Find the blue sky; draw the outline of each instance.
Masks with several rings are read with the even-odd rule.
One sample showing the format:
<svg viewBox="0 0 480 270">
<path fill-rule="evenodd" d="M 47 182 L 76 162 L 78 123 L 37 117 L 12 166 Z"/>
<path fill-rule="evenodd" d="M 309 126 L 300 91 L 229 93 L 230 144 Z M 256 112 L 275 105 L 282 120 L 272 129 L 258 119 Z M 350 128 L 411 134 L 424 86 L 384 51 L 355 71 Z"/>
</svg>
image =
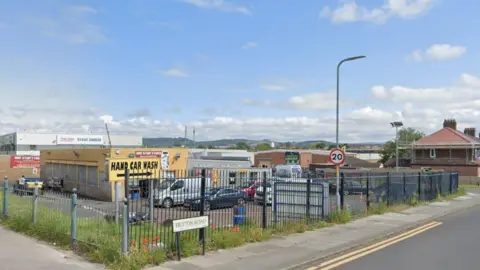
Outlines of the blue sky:
<svg viewBox="0 0 480 270">
<path fill-rule="evenodd" d="M 477 113 L 477 105 L 450 107 L 442 95 L 459 98 L 458 87 L 471 94 L 477 85 L 465 80 L 464 73 L 476 80 L 479 73 L 479 52 L 475 50 L 478 37 L 471 26 L 480 24 L 480 18 L 474 14 L 480 4 L 460 5 L 456 2 L 444 0 L 362 0 L 352 1 L 192 0 L 78 1 L 42 0 L 0 2 L 0 58 L 5 65 L 0 65 L 0 91 L 9 97 L 8 106 L 3 109 L 5 132 L 11 129 L 52 132 L 100 129 L 104 120 L 110 122 L 116 132 L 161 136 L 180 136 L 184 125 L 197 127 L 200 138 L 235 137 L 270 138 L 278 140 L 331 139 L 334 134 L 334 96 L 336 63 L 344 57 L 366 54 L 366 59 L 345 63 L 341 70 L 342 123 L 344 132 L 341 136 L 345 141 L 382 140 L 392 136 L 387 122 L 400 119 L 409 125 L 429 132 L 439 127 L 444 117 L 456 117 L 467 125 L 476 125 L 475 121 L 467 116 Z M 375 86 L 385 86 L 382 93 L 371 89 Z M 472 94 L 468 101 L 477 101 L 477 94 Z M 28 108 L 35 108 L 37 113 L 29 113 Z"/>
</svg>

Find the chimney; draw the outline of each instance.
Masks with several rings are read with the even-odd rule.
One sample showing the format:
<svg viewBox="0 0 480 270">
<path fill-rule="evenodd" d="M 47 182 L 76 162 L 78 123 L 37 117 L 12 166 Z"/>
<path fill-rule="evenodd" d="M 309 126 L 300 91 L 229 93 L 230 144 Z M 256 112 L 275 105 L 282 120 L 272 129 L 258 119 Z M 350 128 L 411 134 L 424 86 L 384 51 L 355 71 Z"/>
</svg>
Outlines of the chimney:
<svg viewBox="0 0 480 270">
<path fill-rule="evenodd" d="M 470 127 L 472 128 L 465 128 L 464 130 L 464 134 L 472 137 L 475 137 L 476 133 L 476 128 Z"/>
<path fill-rule="evenodd" d="M 456 130 L 457 128 L 457 123 L 455 119 L 445 119 L 443 123 L 443 127 L 446 128 L 446 127 Z"/>
</svg>

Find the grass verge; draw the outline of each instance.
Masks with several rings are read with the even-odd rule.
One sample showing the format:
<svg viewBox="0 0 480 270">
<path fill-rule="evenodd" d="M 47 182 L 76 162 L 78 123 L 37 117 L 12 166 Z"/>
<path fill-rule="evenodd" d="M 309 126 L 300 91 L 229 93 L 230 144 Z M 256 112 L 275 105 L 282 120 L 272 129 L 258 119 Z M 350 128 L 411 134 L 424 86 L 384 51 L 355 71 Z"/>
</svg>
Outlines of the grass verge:
<svg viewBox="0 0 480 270">
<path fill-rule="evenodd" d="M 470 184 L 460 185 L 461 188 L 467 189 L 471 189 L 480 188 L 480 183 L 479 183 L 476 185 Z"/>
<path fill-rule="evenodd" d="M 135 270 L 148 265 L 158 265 L 170 259 L 174 260 L 177 250 L 173 240 L 167 237 L 173 237 L 170 228 L 157 226 L 143 225 L 138 226 L 132 225 L 130 233 L 130 251 L 127 257 L 121 253 L 121 229 L 117 224 L 107 222 L 102 219 L 95 219 L 77 218 L 77 244 L 71 249 L 70 227 L 71 217 L 64 212 L 46 207 L 40 203 L 38 207 L 38 217 L 36 225 L 32 223 L 32 204 L 31 197 L 20 197 L 13 195 L 9 195 L 8 202 L 8 218 L 0 218 L 0 224 L 15 231 L 23 233 L 64 249 L 70 249 L 92 261 L 104 264 L 110 269 Z M 233 248 L 249 243 L 264 241 L 275 237 L 297 233 L 301 233 L 337 224 L 345 224 L 354 219 L 376 214 L 401 211 L 407 208 L 424 204 L 414 196 L 406 204 L 397 204 L 387 207 L 386 203 L 379 203 L 371 206 L 369 210 L 354 216 L 348 209 L 344 211 L 332 212 L 326 220 L 299 220 L 282 222 L 276 226 L 264 229 L 250 219 L 242 226 L 206 229 L 206 251 Z M 202 249 L 198 239 L 198 231 L 182 232 L 180 251 L 183 257 L 201 254 Z M 458 193 L 438 198 L 436 200 L 448 200 L 466 194 L 465 189 L 460 187 Z M 3 192 L 0 192 L 0 208 L 3 207 Z"/>
</svg>

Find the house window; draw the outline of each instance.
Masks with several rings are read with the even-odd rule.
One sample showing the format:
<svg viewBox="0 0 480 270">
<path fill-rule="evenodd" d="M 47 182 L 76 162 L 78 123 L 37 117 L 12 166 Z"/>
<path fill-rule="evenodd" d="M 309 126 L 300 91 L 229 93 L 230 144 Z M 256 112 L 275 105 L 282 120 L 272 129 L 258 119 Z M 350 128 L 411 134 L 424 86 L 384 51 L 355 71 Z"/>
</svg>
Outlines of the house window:
<svg viewBox="0 0 480 270">
<path fill-rule="evenodd" d="M 436 158 L 436 154 L 435 149 L 430 149 L 430 157 L 431 159 L 435 159 Z"/>
</svg>

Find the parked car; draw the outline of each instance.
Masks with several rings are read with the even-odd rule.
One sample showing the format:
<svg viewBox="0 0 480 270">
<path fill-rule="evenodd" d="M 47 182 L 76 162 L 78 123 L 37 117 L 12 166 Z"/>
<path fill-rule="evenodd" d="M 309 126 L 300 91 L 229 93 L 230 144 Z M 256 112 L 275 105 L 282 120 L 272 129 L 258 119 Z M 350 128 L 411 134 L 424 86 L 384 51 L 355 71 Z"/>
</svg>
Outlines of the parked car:
<svg viewBox="0 0 480 270">
<path fill-rule="evenodd" d="M 230 188 L 211 188 L 206 190 L 205 194 L 204 205 L 204 209 L 207 210 L 218 208 L 222 208 L 231 207 L 238 205 L 243 205 L 248 195 L 243 191 L 238 189 Z M 201 210 L 201 198 L 199 195 L 198 197 L 185 199 L 183 204 L 185 208 L 192 210 Z"/>
<path fill-rule="evenodd" d="M 152 194 L 154 203 L 154 206 L 161 206 L 165 208 L 169 208 L 178 205 L 182 205 L 186 199 L 196 198 L 200 196 L 201 190 L 201 185 L 202 179 L 198 177 L 199 178 L 184 178 L 168 179 L 161 182 L 157 182 L 154 186 L 154 193 Z M 210 188 L 211 182 L 208 177 L 205 182 L 206 188 Z"/>
<path fill-rule="evenodd" d="M 262 181 L 260 180 L 255 180 L 241 187 L 241 190 L 245 192 L 247 195 L 248 199 L 253 200 L 255 195 L 255 192 L 258 187 L 262 185 Z"/>
<path fill-rule="evenodd" d="M 367 186 L 363 184 L 358 181 L 354 180 L 344 180 L 344 188 L 343 192 L 344 196 L 353 195 L 357 195 L 364 194 L 364 196 L 367 192 Z M 336 181 L 334 180 L 330 180 L 328 181 L 329 185 L 329 190 L 330 194 L 335 194 L 336 192 Z"/>
</svg>

